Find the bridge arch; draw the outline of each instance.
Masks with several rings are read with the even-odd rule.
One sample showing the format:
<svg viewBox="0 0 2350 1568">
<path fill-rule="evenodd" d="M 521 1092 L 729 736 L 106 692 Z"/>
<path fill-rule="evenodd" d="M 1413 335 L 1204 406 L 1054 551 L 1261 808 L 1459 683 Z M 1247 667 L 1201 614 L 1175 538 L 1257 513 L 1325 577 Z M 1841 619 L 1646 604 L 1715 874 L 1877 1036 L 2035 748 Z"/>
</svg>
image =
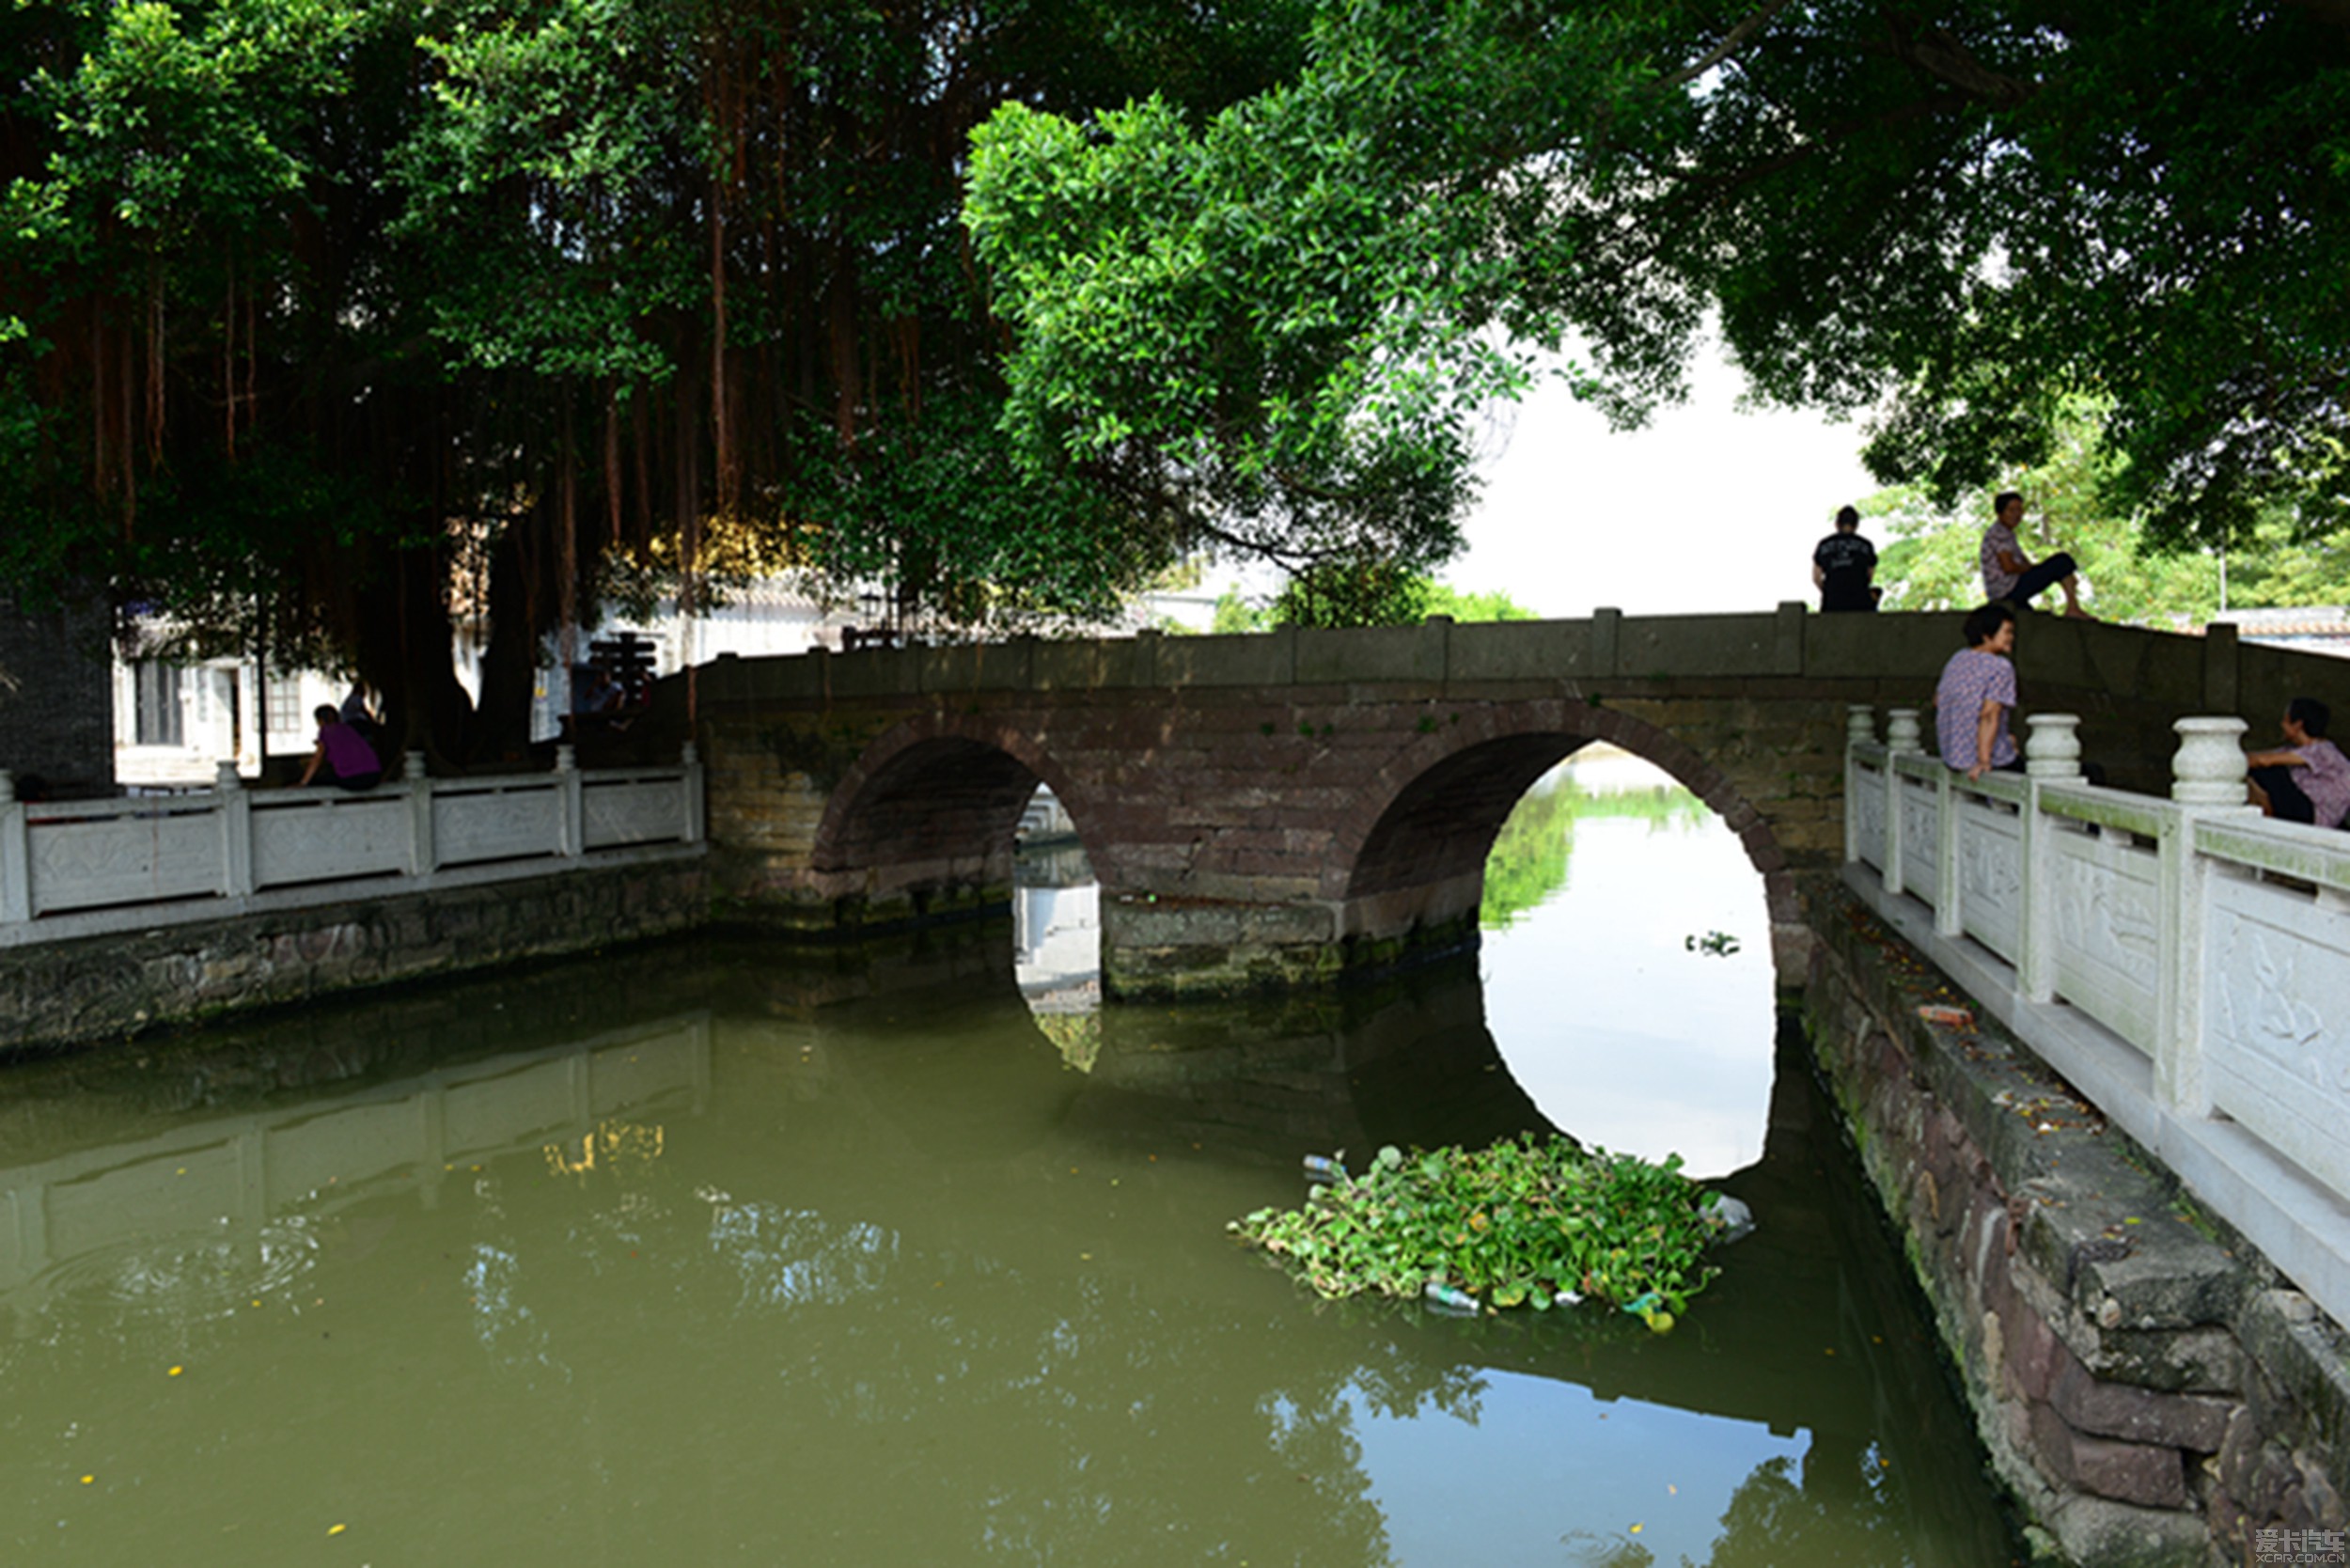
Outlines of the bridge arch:
<svg viewBox="0 0 2350 1568">
<path fill-rule="evenodd" d="M 838 902 L 920 917 L 1001 902 L 1010 894 L 1013 830 L 1040 781 L 1055 792 L 1082 835 L 1092 808 L 1089 794 L 1034 738 L 1018 728 L 981 716 L 931 712 L 896 723 L 865 745 L 830 791 L 810 844 L 808 864 Z"/>
<path fill-rule="evenodd" d="M 1526 792 L 1549 770 L 1595 740 L 1608 742 L 1657 767 L 1700 800 L 1731 828 L 1763 883 L 1776 968 L 1783 984 L 1798 981 L 1808 960 L 1794 874 L 1768 822 L 1730 776 L 1672 732 L 1632 714 L 1561 698 L 1486 705 L 1454 715 L 1397 751 L 1339 825 L 1324 878 L 1324 897 L 1346 903 L 1361 928 L 1388 933 L 1404 921 L 1427 930 L 1473 917 L 1482 896 L 1484 865 L 1500 829 Z"/>
</svg>

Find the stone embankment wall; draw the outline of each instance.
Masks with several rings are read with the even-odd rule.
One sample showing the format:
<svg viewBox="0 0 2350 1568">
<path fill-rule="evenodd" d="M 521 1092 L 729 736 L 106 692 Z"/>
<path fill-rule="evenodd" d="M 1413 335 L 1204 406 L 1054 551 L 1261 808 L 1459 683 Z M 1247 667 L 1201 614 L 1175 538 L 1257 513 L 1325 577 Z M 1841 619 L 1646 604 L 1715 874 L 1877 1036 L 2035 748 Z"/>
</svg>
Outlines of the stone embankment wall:
<svg viewBox="0 0 2350 1568">
<path fill-rule="evenodd" d="M 2089 1567 L 2258 1562 L 2277 1532 L 2350 1529 L 2350 1341 L 2258 1252 L 2201 1213 L 2178 1185 L 2021 1045 L 1975 1020 L 1935 1023 L 1919 1009 L 1966 1004 L 1919 955 L 1839 889 L 1806 889 L 1817 934 L 1805 1013 L 1811 1048 L 1953 1356 L 1993 1465 L 2054 1557 Z"/>
<path fill-rule="evenodd" d="M 0 1058 L 39 1054 L 257 1008 L 313 1001 L 338 993 L 591 949 L 694 928 L 708 917 L 706 863 L 697 860 L 569 870 L 537 879 L 468 886 L 0 950 Z"/>
</svg>

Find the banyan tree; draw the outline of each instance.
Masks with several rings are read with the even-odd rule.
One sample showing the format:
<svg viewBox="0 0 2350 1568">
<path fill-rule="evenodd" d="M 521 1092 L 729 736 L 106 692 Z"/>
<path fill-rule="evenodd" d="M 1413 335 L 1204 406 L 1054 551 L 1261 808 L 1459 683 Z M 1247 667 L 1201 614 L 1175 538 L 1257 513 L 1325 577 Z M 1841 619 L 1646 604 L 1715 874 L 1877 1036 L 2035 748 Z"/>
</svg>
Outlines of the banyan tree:
<svg viewBox="0 0 2350 1568">
<path fill-rule="evenodd" d="M 395 728 L 445 759 L 500 754 L 523 739 L 533 669 L 618 581 L 667 583 L 689 604 L 715 572 L 795 568 L 979 619 L 1089 609 L 1162 563 L 1178 541 L 1108 490 L 1018 471 L 998 438 L 997 335 L 957 215 L 968 130 L 1006 99 L 1075 111 L 1152 90 L 1199 103 L 1263 83 L 1293 46 L 1275 7 L 1235 24 L 1179 0 L 924 0 L 856 6 L 770 0 L 221 0 L 139 4 L 70 0 L 0 10 L 0 577 L 18 588 L 96 581 L 221 650 L 258 651 L 269 665 L 355 666 L 388 699 Z M 478 707 L 452 673 L 452 619 L 478 617 L 489 634 Z"/>
</svg>

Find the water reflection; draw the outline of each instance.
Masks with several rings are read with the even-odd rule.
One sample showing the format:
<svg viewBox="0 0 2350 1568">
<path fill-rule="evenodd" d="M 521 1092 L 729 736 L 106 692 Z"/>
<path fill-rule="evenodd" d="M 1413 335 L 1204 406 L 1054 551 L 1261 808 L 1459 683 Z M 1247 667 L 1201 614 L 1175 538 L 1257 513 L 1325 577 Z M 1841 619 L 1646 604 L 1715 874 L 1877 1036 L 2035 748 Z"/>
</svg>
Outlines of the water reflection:
<svg viewBox="0 0 2350 1568">
<path fill-rule="evenodd" d="M 1488 865 L 1482 967 L 1493 1027 L 1512 1069 L 1547 1116 L 1586 1141 L 1654 1159 L 1679 1153 L 1693 1175 L 1715 1176 L 1750 1164 L 1762 1152 L 1773 1075 L 1770 1034 L 1776 1001 L 1763 885 L 1726 823 L 1659 771 L 1622 752 L 1600 750 L 1564 764 L 1531 790 L 1504 828 Z"/>
<path fill-rule="evenodd" d="M 0 1561 L 309 1561 L 331 1538 L 337 1561 L 519 1560 L 1411 1564 L 1471 1560 L 1980 1564 L 2006 1561 L 2002 1525 L 1961 1452 L 1971 1448 L 1870 1215 L 1856 1202 L 1804 1074 L 1782 1073 L 1762 1159 L 1726 1181 L 1765 1218 L 1679 1331 L 1664 1339 L 1604 1311 L 1459 1322 L 1390 1307 L 1318 1305 L 1222 1232 L 1233 1215 L 1293 1199 L 1300 1149 L 1485 1137 L 1542 1121 L 1497 1051 L 1471 964 L 1378 990 L 1219 1010 L 1109 1010 L 1086 1073 L 1037 1027 L 999 930 L 790 965 L 754 946 L 640 949 L 623 961 L 0 1074 Z"/>
</svg>

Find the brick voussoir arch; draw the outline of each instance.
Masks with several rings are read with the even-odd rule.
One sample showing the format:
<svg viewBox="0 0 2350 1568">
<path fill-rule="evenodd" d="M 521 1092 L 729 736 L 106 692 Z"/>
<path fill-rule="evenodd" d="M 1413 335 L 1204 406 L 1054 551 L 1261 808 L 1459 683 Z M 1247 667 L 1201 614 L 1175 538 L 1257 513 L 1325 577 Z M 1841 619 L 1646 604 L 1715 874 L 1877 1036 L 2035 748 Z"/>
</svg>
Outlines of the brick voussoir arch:
<svg viewBox="0 0 2350 1568">
<path fill-rule="evenodd" d="M 1380 827 L 1413 785 L 1448 761 L 1497 741 L 1547 735 L 1609 742 L 1658 767 L 1711 808 L 1738 838 L 1751 864 L 1763 879 L 1766 903 L 1775 928 L 1794 919 L 1797 903 L 1794 875 L 1765 816 L 1723 772 L 1685 740 L 1633 715 L 1567 698 L 1496 703 L 1461 715 L 1461 721 L 1410 741 L 1367 782 L 1357 804 L 1340 818 L 1333 837 L 1333 855 L 1321 879 L 1324 897 L 1336 901 L 1353 893 L 1364 855 Z"/>
<path fill-rule="evenodd" d="M 1058 797 L 1083 839 L 1093 809 L 1089 792 L 1073 780 L 1067 770 L 1015 724 L 990 717 L 932 712 L 916 715 L 887 729 L 867 745 L 831 790 L 810 846 L 809 863 L 821 871 L 841 869 L 858 814 L 894 766 L 911 753 L 942 741 L 964 742 L 998 752 L 1023 766 Z"/>
</svg>

